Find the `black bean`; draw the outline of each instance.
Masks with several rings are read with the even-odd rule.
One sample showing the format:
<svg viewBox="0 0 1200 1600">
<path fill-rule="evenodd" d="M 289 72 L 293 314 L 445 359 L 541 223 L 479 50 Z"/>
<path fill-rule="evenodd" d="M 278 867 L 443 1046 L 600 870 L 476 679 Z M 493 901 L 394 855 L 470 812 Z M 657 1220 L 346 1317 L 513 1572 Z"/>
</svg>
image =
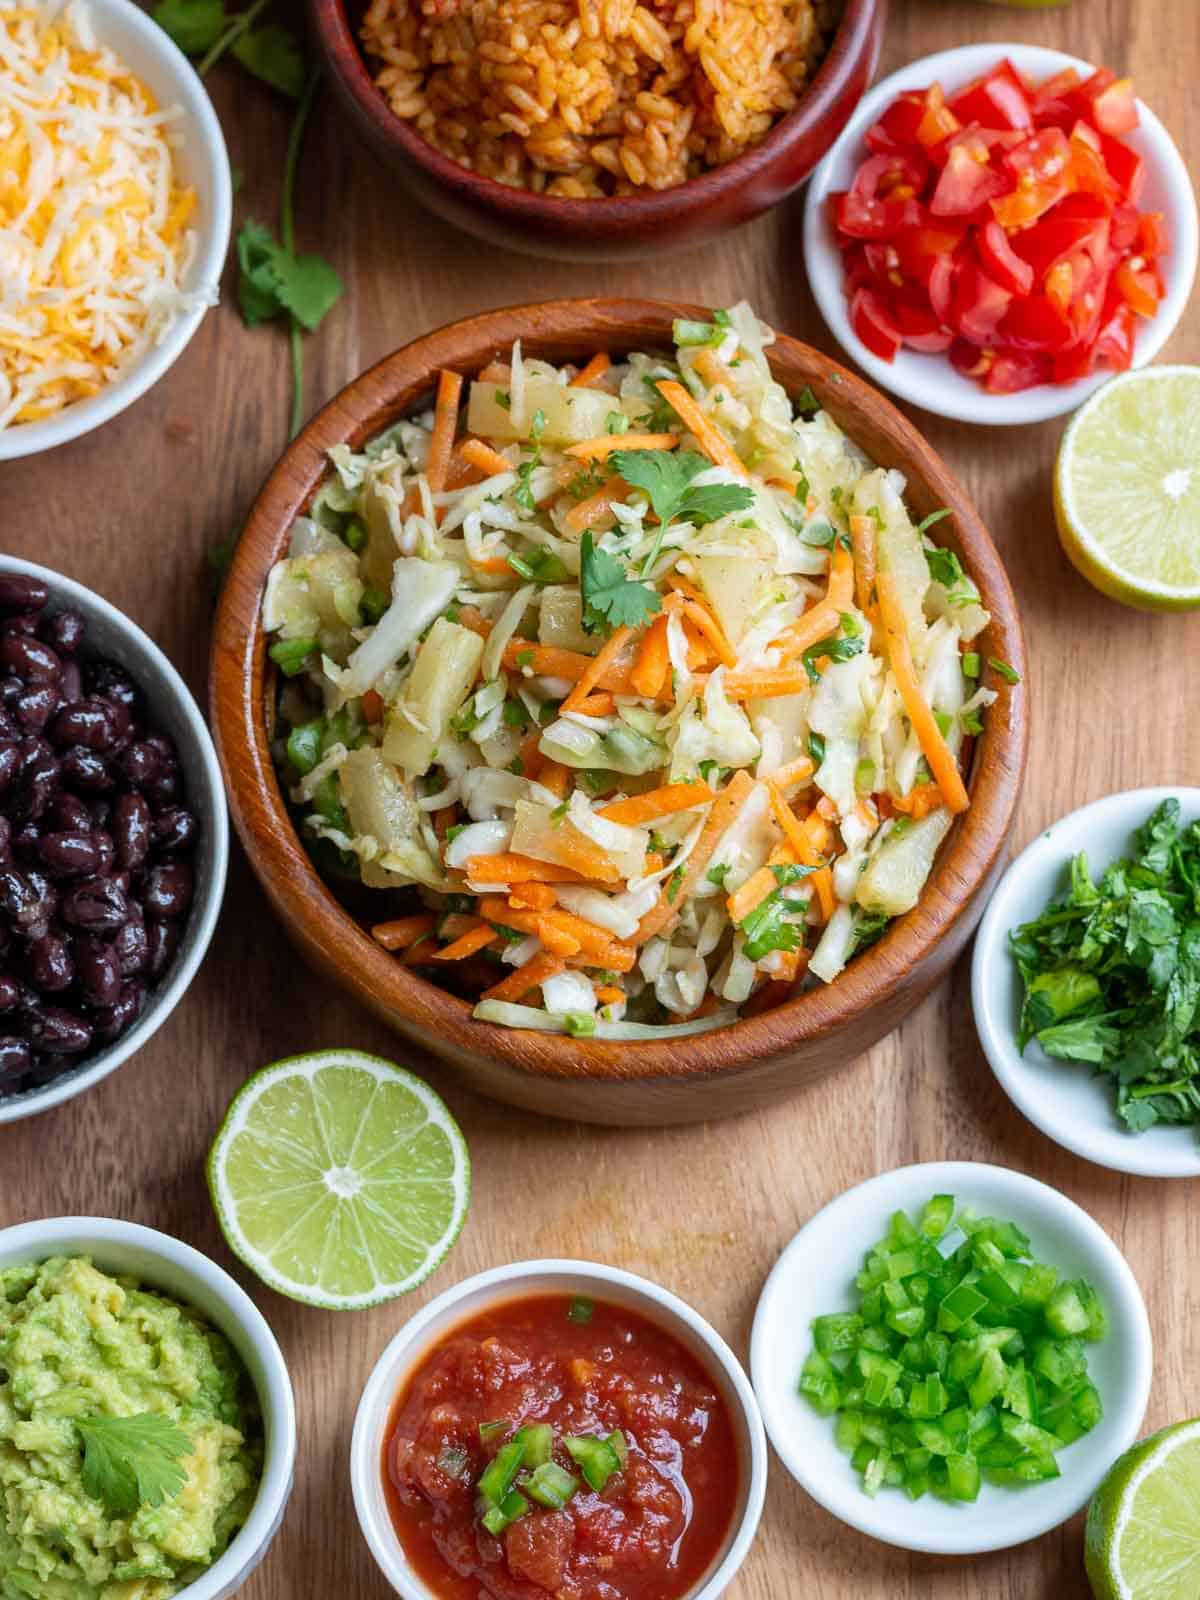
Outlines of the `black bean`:
<svg viewBox="0 0 1200 1600">
<path fill-rule="evenodd" d="M 112 800 L 104 795 L 88 799 L 87 806 L 92 819 L 92 826 L 97 829 L 108 829 L 112 815 Z"/>
<path fill-rule="evenodd" d="M 116 861 L 122 870 L 133 870 L 140 866 L 147 854 L 151 839 L 152 821 L 149 807 L 145 799 L 138 793 L 126 793 L 118 796 L 114 804 L 110 830 L 116 849 Z"/>
<path fill-rule="evenodd" d="M 191 869 L 181 861 L 168 861 L 155 866 L 148 874 L 142 897 L 145 912 L 151 917 L 172 918 L 181 916 L 192 899 L 193 882 Z"/>
<path fill-rule="evenodd" d="M 149 970 L 151 978 L 156 981 L 160 979 L 169 967 L 179 946 L 181 931 L 179 923 L 174 921 L 162 921 L 152 918 L 147 923 L 147 935 L 149 950 Z"/>
<path fill-rule="evenodd" d="M 0 706 L 0 739 L 19 739 L 21 735 L 18 725 L 10 709 L 5 706 Z"/>
<path fill-rule="evenodd" d="M 0 611 L 9 612 L 25 610 L 40 610 L 48 603 L 49 591 L 45 583 L 35 577 L 14 573 L 0 573 Z"/>
<path fill-rule="evenodd" d="M 113 731 L 113 748 L 127 741 L 131 731 L 133 720 L 130 710 L 122 701 L 104 696 L 96 695 L 91 698 L 96 702 L 105 706 L 109 713 Z"/>
<path fill-rule="evenodd" d="M 61 913 L 63 920 L 73 927 L 85 930 L 116 929 L 124 922 L 127 911 L 127 897 L 121 886 L 111 879 L 91 878 L 71 885 L 62 896 Z"/>
<path fill-rule="evenodd" d="M 115 740 L 115 718 L 112 708 L 108 702 L 96 697 L 88 697 L 73 704 L 69 704 L 60 709 L 48 729 L 48 738 L 59 747 L 78 745 L 94 751 L 106 751 Z"/>
<path fill-rule="evenodd" d="M 31 853 L 29 865 L 24 869 L 27 880 L 39 900 L 40 908 L 36 921 L 40 929 L 49 928 L 59 909 L 60 897 L 58 890 L 54 884 L 41 869 L 41 865 L 35 853 Z M 41 932 L 31 932 L 29 937 L 39 937 Z"/>
<path fill-rule="evenodd" d="M 133 787 L 141 788 L 161 773 L 162 761 L 159 753 L 148 741 L 138 740 L 128 745 L 117 758 L 117 765 L 122 777 Z"/>
<path fill-rule="evenodd" d="M 45 1007 L 31 1014 L 24 1019 L 24 1033 L 28 1042 L 41 1052 L 53 1054 L 77 1054 L 87 1049 L 92 1042 L 93 1032 L 88 1023 L 74 1013 L 60 1007 Z"/>
<path fill-rule="evenodd" d="M 11 853 L 15 861 L 25 870 L 35 869 L 39 862 L 38 848 L 42 829 L 37 821 L 33 821 L 25 824 L 13 833 L 11 840 Z"/>
<path fill-rule="evenodd" d="M 10 787 L 21 767 L 21 757 L 19 747 L 15 740 L 0 737 L 0 793 Z"/>
<path fill-rule="evenodd" d="M 129 977 L 145 971 L 148 965 L 150 953 L 148 935 L 141 907 L 131 902 L 128 919 L 115 934 L 112 944 L 122 977 Z"/>
<path fill-rule="evenodd" d="M 41 904 L 40 897 L 26 875 L 13 865 L 0 866 L 0 909 L 18 929 L 24 931 L 30 922 L 35 920 Z"/>
<path fill-rule="evenodd" d="M 0 638 L 14 637 L 18 636 L 33 637 L 37 635 L 40 619 L 36 612 L 23 612 L 5 618 L 0 624 Z"/>
<path fill-rule="evenodd" d="M 48 681 L 36 683 L 22 690 L 13 703 L 13 710 L 20 725 L 26 733 L 39 733 L 61 703 L 58 683 Z"/>
<path fill-rule="evenodd" d="M 50 827 L 56 831 L 78 834 L 90 832 L 93 825 L 91 813 L 83 801 L 64 790 L 59 790 L 52 799 L 46 813 L 46 820 Z"/>
<path fill-rule="evenodd" d="M 34 821 L 42 816 L 58 786 L 60 774 L 60 764 L 52 754 L 41 754 L 27 765 L 21 775 L 8 810 L 12 820 L 18 822 Z"/>
<path fill-rule="evenodd" d="M 33 1062 L 33 1055 L 29 1045 L 24 1040 L 11 1036 L 0 1037 L 0 1082 L 7 1080 L 11 1081 L 20 1078 L 31 1069 Z"/>
<path fill-rule="evenodd" d="M 77 935 L 73 942 L 74 957 L 79 988 L 86 1001 L 93 1007 L 105 1008 L 117 1003 L 121 986 L 122 970 L 118 954 L 115 947 L 91 936 Z"/>
<path fill-rule="evenodd" d="M 42 835 L 38 847 L 39 856 L 51 876 L 58 878 L 76 876 L 94 876 L 102 872 L 102 856 L 98 840 L 101 836 L 90 833 L 66 832 L 50 832 Z"/>
<path fill-rule="evenodd" d="M 175 806 L 162 811 L 155 821 L 154 830 L 156 847 L 165 851 L 186 851 L 192 849 L 198 834 L 198 823 L 194 814 L 186 808 Z"/>
<path fill-rule="evenodd" d="M 57 613 L 44 624 L 42 632 L 46 641 L 60 654 L 74 654 L 82 644 L 86 631 L 86 625 L 83 617 L 78 611 L 67 609 Z"/>
<path fill-rule="evenodd" d="M 140 697 L 135 685 L 124 671 L 113 663 L 106 661 L 92 661 L 85 666 L 85 681 L 89 693 L 122 703 L 131 714 L 136 714 Z"/>
<path fill-rule="evenodd" d="M 9 973 L 0 973 L 0 1012 L 5 1012 L 13 1009 L 17 1006 L 21 991 L 21 987 L 17 979 Z"/>
<path fill-rule="evenodd" d="M 70 657 L 64 660 L 59 686 L 62 704 L 72 704 L 82 698 L 82 673 L 78 662 Z"/>
<path fill-rule="evenodd" d="M 26 969 L 31 980 L 43 993 L 55 993 L 70 987 L 75 977 L 75 962 L 66 939 L 50 930 L 39 939 L 31 941 L 26 952 Z"/>
<path fill-rule="evenodd" d="M 108 792 L 115 787 L 115 778 L 108 763 L 102 754 L 76 746 L 66 751 L 61 758 L 62 781 L 76 793 L 90 795 Z"/>
<path fill-rule="evenodd" d="M 11 707 L 17 696 L 22 693 L 25 687 L 23 680 L 17 677 L 9 676 L 0 679 L 0 704 L 6 707 Z"/>
<path fill-rule="evenodd" d="M 36 639 L 20 634 L 0 638 L 0 664 L 29 682 L 56 682 L 60 678 L 62 663 L 56 652 L 48 645 Z"/>
<path fill-rule="evenodd" d="M 123 982 L 118 999 L 113 1006 L 96 1010 L 93 1020 L 94 1036 L 100 1041 L 111 1042 L 120 1037 L 138 1017 L 144 1004 L 146 992 L 145 984 L 139 977 Z"/>
</svg>

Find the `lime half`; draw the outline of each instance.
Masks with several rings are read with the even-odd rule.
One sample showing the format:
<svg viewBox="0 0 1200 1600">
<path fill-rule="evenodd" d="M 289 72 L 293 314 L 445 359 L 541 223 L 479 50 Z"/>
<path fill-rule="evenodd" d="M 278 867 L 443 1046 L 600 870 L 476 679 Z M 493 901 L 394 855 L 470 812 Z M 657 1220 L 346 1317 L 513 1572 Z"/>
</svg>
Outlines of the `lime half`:
<svg viewBox="0 0 1200 1600">
<path fill-rule="evenodd" d="M 382 1059 L 352 1050 L 331 1050 L 284 1059 L 257 1072 L 235 1097 L 209 1155 L 208 1178 L 216 1213 L 230 1247 L 266 1284 L 291 1298 L 328 1309 L 357 1309 L 377 1304 L 415 1289 L 445 1257 L 463 1225 L 469 1202 L 470 1164 L 465 1138 L 441 1099 L 420 1078 Z"/>
<path fill-rule="evenodd" d="M 1167 1428 L 1136 1444 L 1113 1465 L 1090 1505 L 1086 1527 L 1085 1567 L 1097 1600 L 1195 1600 L 1200 1593 L 1200 1421 L 1186 1421 Z"/>
<path fill-rule="evenodd" d="M 1075 567 L 1102 592 L 1124 603 L 1152 610 L 1180 610 L 1200 607 L 1200 366 L 1150 367 L 1120 375 L 1099 389 L 1072 419 L 1061 441 L 1054 481 L 1055 511 L 1063 547 Z"/>
</svg>

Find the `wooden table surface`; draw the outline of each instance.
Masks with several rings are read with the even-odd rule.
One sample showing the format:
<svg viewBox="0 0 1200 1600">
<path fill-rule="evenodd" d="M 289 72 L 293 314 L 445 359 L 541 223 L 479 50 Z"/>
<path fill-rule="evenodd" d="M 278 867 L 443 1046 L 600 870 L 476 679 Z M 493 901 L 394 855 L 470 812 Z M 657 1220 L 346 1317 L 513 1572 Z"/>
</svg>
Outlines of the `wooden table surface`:
<svg viewBox="0 0 1200 1600">
<path fill-rule="evenodd" d="M 136 1058 L 87 1096 L 38 1119 L 0 1129 L 0 1225 L 68 1212 L 120 1216 L 168 1230 L 233 1266 L 210 1212 L 201 1163 L 227 1102 L 249 1072 L 280 1056 L 330 1045 L 357 1046 L 410 1062 L 444 1090 L 470 1141 L 475 1178 L 472 1213 L 458 1246 L 424 1290 L 389 1308 L 341 1316 L 295 1306 L 239 1273 L 279 1334 L 296 1383 L 300 1422 L 298 1484 L 281 1536 L 243 1592 L 247 1600 L 383 1600 L 388 1591 L 360 1539 L 350 1500 L 346 1454 L 357 1395 L 382 1346 L 413 1310 L 461 1276 L 525 1256 L 584 1256 L 647 1274 L 691 1301 L 745 1357 L 756 1296 L 777 1254 L 804 1220 L 843 1189 L 900 1163 L 967 1157 L 1021 1168 L 1061 1188 L 1098 1218 L 1125 1251 L 1149 1303 L 1158 1356 L 1147 1429 L 1196 1412 L 1199 1345 L 1189 1265 L 1200 1258 L 1200 1221 L 1187 1184 L 1125 1178 L 1074 1159 L 1031 1128 L 996 1087 L 975 1040 L 966 963 L 889 1039 L 779 1109 L 735 1121 L 662 1133 L 601 1130 L 544 1121 L 470 1098 L 297 962 L 237 849 L 222 921 L 204 969 L 169 1023 Z M 286 438 L 286 342 L 272 330 L 244 330 L 227 281 L 224 301 L 164 383 L 102 431 L 47 455 L 0 468 L 0 544 L 92 585 L 145 626 L 203 695 L 211 605 L 205 554 L 236 528 Z M 1015 844 L 1021 846 L 1051 819 L 1110 790 L 1151 783 L 1200 783 L 1200 704 L 1183 673 L 1200 622 L 1139 615 L 1100 598 L 1067 565 L 1053 532 L 1049 478 L 1061 424 L 990 431 L 916 417 L 970 488 L 990 525 L 1022 602 L 1032 660 L 1033 744 Z M 494 306 L 579 293 L 655 295 L 724 304 L 744 296 L 775 326 L 833 350 L 803 278 L 799 198 L 717 244 L 680 257 L 592 269 L 490 253 L 424 214 L 384 178 L 326 98 L 314 122 L 300 178 L 299 242 L 334 259 L 350 291 L 308 348 L 310 409 L 383 354 L 446 321 Z M 729 1594 L 738 1600 L 1085 1599 L 1080 1519 L 1015 1552 L 953 1562 L 906 1554 L 857 1535 L 815 1506 L 775 1461 L 759 1540 Z M 1067 11 L 1010 11 L 967 0 L 894 0 L 882 69 L 964 41 L 1017 39 L 1060 47 L 1131 73 L 1194 167 L 1200 167 L 1200 104 L 1195 91 L 1195 0 L 1077 0 Z M 235 165 L 245 172 L 239 214 L 273 219 L 288 113 L 275 98 L 227 67 L 212 82 Z M 1195 303 L 1165 358 L 1200 362 L 1200 314 Z M 513 1207 L 513 1183 L 536 1174 L 534 1203 Z"/>
</svg>

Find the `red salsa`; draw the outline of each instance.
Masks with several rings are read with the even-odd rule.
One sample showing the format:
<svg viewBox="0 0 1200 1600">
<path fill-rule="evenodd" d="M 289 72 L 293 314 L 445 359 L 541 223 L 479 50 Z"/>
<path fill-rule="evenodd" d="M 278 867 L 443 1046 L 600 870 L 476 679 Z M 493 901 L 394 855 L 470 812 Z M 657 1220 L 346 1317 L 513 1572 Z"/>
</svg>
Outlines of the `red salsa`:
<svg viewBox="0 0 1200 1600">
<path fill-rule="evenodd" d="M 429 1354 L 398 1396 L 386 1435 L 382 1472 L 396 1534 L 418 1575 L 446 1600 L 680 1600 L 704 1575 L 725 1542 L 740 1489 L 738 1451 L 727 1406 L 701 1364 L 675 1337 L 634 1312 L 603 1302 L 552 1294 L 509 1301 L 460 1324 Z"/>
</svg>

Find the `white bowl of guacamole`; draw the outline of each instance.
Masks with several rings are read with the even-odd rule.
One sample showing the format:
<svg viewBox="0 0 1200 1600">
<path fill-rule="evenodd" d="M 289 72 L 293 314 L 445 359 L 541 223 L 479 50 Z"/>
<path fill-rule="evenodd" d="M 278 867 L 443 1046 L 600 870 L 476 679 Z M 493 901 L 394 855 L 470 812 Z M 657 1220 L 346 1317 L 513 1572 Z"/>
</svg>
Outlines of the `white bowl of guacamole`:
<svg viewBox="0 0 1200 1600">
<path fill-rule="evenodd" d="M 145 1227 L 106 1218 L 62 1218 L 0 1230 L 0 1600 L 220 1600 L 236 1591 L 265 1553 L 280 1523 L 291 1490 L 296 1444 L 293 1394 L 282 1354 L 262 1315 L 229 1275 L 187 1244 Z"/>
</svg>

